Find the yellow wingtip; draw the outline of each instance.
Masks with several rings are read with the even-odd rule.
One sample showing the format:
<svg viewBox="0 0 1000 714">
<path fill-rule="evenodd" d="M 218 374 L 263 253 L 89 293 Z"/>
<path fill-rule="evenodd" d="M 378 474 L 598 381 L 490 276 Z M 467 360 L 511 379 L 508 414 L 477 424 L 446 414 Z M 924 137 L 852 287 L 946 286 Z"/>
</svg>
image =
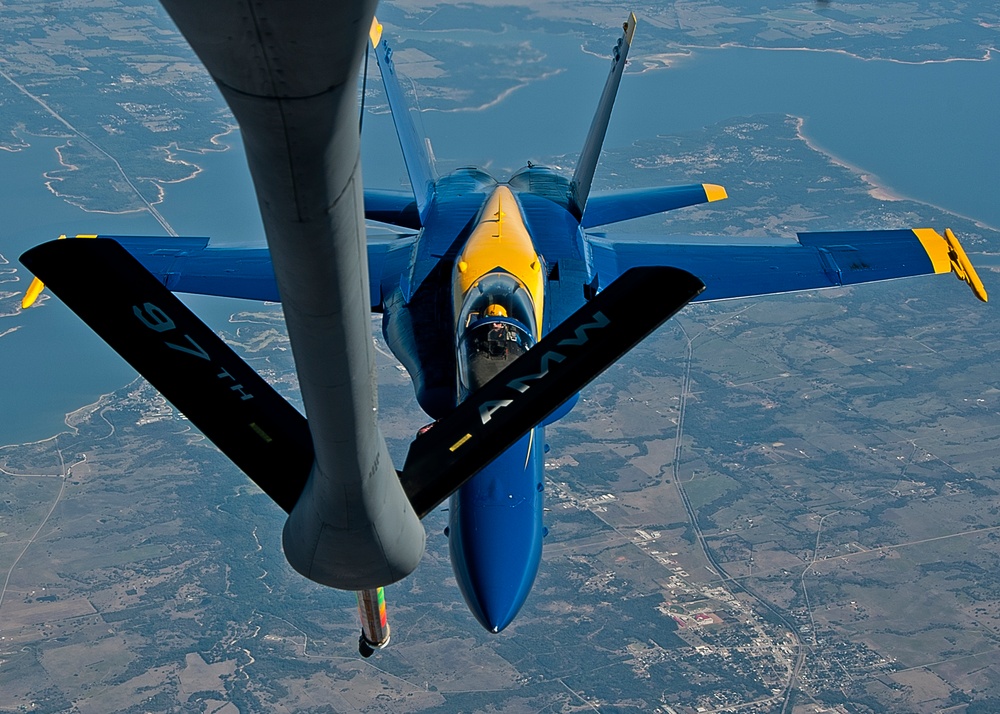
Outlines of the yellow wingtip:
<svg viewBox="0 0 1000 714">
<path fill-rule="evenodd" d="M 709 184 L 702 184 L 708 202 L 712 202 L 729 198 L 725 188 L 721 185 Z"/>
<path fill-rule="evenodd" d="M 27 309 L 33 305 L 44 289 L 45 285 L 39 278 L 35 277 L 32 281 L 21 302 L 21 309 Z M 96 234 L 78 234 L 74 238 L 95 239 L 99 236 Z M 68 235 L 62 234 L 58 236 L 58 240 L 66 240 Z"/>
<path fill-rule="evenodd" d="M 21 309 L 27 309 L 33 305 L 41 293 L 44 289 L 44 283 L 39 279 L 36 276 L 32 281 L 21 302 Z"/>
<path fill-rule="evenodd" d="M 383 26 L 378 22 L 376 17 L 373 17 L 372 23 L 370 29 L 370 39 L 373 47 L 377 46 L 380 41 L 383 29 Z"/>
<path fill-rule="evenodd" d="M 984 302 L 988 302 L 988 295 L 984 285 L 967 255 L 951 228 L 945 228 L 945 238 L 947 242 L 953 270 L 959 278 L 968 284 L 977 298 Z"/>
<path fill-rule="evenodd" d="M 628 20 L 623 24 L 623 28 L 625 40 L 629 45 L 631 45 L 637 23 L 637 20 L 634 12 L 630 12 Z"/>
<path fill-rule="evenodd" d="M 936 229 L 926 228 L 915 228 L 911 231 L 917 237 L 932 263 L 935 274 L 949 273 L 955 271 L 947 240 Z"/>
</svg>

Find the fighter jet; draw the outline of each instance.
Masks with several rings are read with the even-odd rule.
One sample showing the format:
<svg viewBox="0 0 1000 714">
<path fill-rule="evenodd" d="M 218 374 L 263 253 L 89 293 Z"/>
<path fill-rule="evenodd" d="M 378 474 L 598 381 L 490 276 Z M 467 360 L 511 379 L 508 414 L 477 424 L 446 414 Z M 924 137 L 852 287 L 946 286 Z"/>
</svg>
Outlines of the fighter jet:
<svg viewBox="0 0 1000 714">
<path fill-rule="evenodd" d="M 211 74 L 239 122 L 267 238 L 267 248 L 215 248 L 202 238 L 87 236 L 41 244 L 21 256 L 37 278 L 23 301 L 27 308 L 45 283 L 197 426 L 286 512 L 282 547 L 291 566 L 316 583 L 359 593 L 362 655 L 389 642 L 383 588 L 416 569 L 426 542 L 420 519 L 450 498 L 448 536 L 452 564 L 463 597 L 477 620 L 490 632 L 503 631 L 523 605 L 538 572 L 543 541 L 544 427 L 569 412 L 583 386 L 691 300 L 715 300 L 953 272 L 985 300 L 985 291 L 955 235 L 927 228 L 799 234 L 797 244 L 612 239 L 589 229 L 727 197 L 721 185 L 699 184 L 602 193 L 590 191 L 636 25 L 631 14 L 611 52 L 611 69 L 572 177 L 532 163 L 501 179 L 469 167 L 439 177 L 412 122 L 389 46 L 370 0 L 221 0 L 215 3 L 163 0 L 163 4 Z M 172 291 L 282 302 L 306 415 L 299 413 L 172 295 Z M 363 56 L 375 52 L 412 188 L 405 192 L 363 190 L 360 175 L 357 80 Z M 412 379 L 417 401 L 433 422 L 414 438 L 401 470 L 390 459 L 378 422 L 370 312 L 381 313 L 384 339 Z M 395 226 L 403 232 L 391 240 L 367 241 L 365 219 Z"/>
</svg>

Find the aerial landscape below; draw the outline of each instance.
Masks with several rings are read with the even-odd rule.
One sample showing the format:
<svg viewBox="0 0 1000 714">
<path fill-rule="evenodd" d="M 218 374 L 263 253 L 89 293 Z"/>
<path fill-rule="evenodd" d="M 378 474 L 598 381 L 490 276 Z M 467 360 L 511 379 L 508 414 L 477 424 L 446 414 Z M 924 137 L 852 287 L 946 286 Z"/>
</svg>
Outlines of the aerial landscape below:
<svg viewBox="0 0 1000 714">
<path fill-rule="evenodd" d="M 498 637 L 482 630 L 463 605 L 448 561 L 447 512 L 426 517 L 427 549 L 416 573 L 391 587 L 393 644 L 367 661 L 355 656 L 358 631 L 355 597 L 304 580 L 284 561 L 280 536 L 285 515 L 143 380 L 130 377 L 63 407 L 66 425 L 0 448 L 0 711 L 65 712 L 583 711 L 714 712 L 988 712 L 1000 709 L 996 653 L 1000 645 L 1000 389 L 995 372 L 1000 350 L 991 307 L 974 302 L 964 286 L 947 276 L 689 306 L 590 385 L 571 415 L 547 429 L 545 542 L 539 578 L 518 619 Z M 227 198 L 216 200 L 219 216 L 190 215 L 183 188 L 230 178 L 238 130 L 210 81 L 159 5 L 108 2 L 0 7 L 0 174 L 13 157 L 37 156 L 38 176 L 24 176 L 89 230 L 176 233 L 204 217 L 204 235 L 231 220 L 236 233 L 260 232 L 256 216 L 226 218 Z M 958 233 L 993 291 L 1000 232 L 983 219 L 898 195 L 865 169 L 825 152 L 809 133 L 810 119 L 776 111 L 723 117 L 705 125 L 643 134 L 604 147 L 594 188 L 611 189 L 711 181 L 726 185 L 731 199 L 624 224 L 622 232 L 790 238 L 802 231 L 930 226 Z M 596 53 L 603 59 L 627 9 L 557 1 L 540 10 L 494 4 L 455 6 L 413 0 L 380 5 L 379 18 L 402 40 L 395 61 L 412 81 L 440 167 L 467 159 L 462 146 L 433 129 L 457 116 L 469 127 Z M 623 85 L 716 47 L 806 48 L 905 63 L 994 60 L 1000 12 L 940 9 L 938 3 L 852 4 L 789 1 L 778 9 L 721 1 L 638 5 L 639 32 Z M 15 260 L 23 250 L 54 235 L 0 235 L 0 337 L 7 380 L 18 380 L 13 361 L 73 359 L 73 346 L 32 326 L 66 310 L 52 297 L 28 312 L 17 307 L 31 277 Z M 223 339 L 294 404 L 299 389 L 279 304 L 214 305 Z M 378 364 L 379 420 L 397 465 L 426 417 L 373 319 Z M 571 108 L 536 106 L 537 113 L 577 112 L 583 125 L 548 154 L 519 155 L 515 141 L 495 160 L 572 166 L 596 96 Z M 404 175 L 398 155 L 366 144 L 365 185 Z M 369 77 L 364 132 L 386 132 L 385 97 Z M 36 208 L 3 198 L 12 225 L 28 225 Z M 6 411 L 30 413 L 14 383 L 0 400 Z M 80 370 L 118 358 L 97 349 Z M 619 106 L 611 124 L 629 122 Z"/>
</svg>

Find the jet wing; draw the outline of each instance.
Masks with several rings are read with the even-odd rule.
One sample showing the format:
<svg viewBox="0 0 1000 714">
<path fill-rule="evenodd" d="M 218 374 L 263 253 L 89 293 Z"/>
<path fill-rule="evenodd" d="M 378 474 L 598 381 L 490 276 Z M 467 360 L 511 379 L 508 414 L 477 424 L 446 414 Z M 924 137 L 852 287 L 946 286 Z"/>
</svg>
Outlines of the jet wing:
<svg viewBox="0 0 1000 714">
<path fill-rule="evenodd" d="M 944 237 L 932 229 L 917 229 L 800 233 L 797 242 L 762 244 L 732 242 L 732 238 L 716 239 L 693 237 L 684 242 L 673 239 L 670 243 L 654 238 L 643 240 L 634 236 L 620 240 L 587 235 L 586 240 L 594 288 L 601 290 L 631 267 L 661 265 L 677 267 L 696 275 L 706 284 L 706 290 L 695 300 L 708 301 L 849 285 L 921 275 L 952 272 L 969 284 L 979 299 L 986 301 L 986 292 L 961 246 L 949 229 Z"/>
<path fill-rule="evenodd" d="M 120 244 L 169 290 L 175 292 L 276 302 L 280 301 L 268 247 L 210 247 L 208 237 L 156 237 L 96 235 L 80 235 L 75 238 L 109 238 Z M 413 236 L 401 236 L 396 238 L 372 240 L 367 244 L 371 310 L 381 310 L 382 294 L 398 284 L 402 272 L 408 268 L 409 250 L 413 242 Z"/>
<path fill-rule="evenodd" d="M 208 247 L 209 238 L 110 236 L 96 236 L 113 239 L 121 245 L 172 292 L 177 292 L 268 301 L 280 301 L 268 249 L 264 247 Z"/>
<path fill-rule="evenodd" d="M 20 258 L 27 268 L 51 283 L 52 290 L 103 339 L 154 386 L 287 513 L 293 509 L 309 477 L 315 456 L 307 420 L 197 317 L 149 273 L 120 244 L 110 240 L 54 240 L 31 249 Z M 208 239 L 179 239 L 194 244 Z"/>
</svg>

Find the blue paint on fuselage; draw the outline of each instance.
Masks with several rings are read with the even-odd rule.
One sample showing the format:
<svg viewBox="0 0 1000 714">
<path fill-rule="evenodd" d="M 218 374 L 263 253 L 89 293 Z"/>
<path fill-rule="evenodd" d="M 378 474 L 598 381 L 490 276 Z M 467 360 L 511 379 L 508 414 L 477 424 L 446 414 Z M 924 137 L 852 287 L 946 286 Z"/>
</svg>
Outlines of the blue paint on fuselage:
<svg viewBox="0 0 1000 714">
<path fill-rule="evenodd" d="M 542 523 L 543 429 L 537 427 L 476 475 L 450 498 L 449 544 L 453 569 L 464 599 L 479 622 L 488 630 L 495 633 L 504 629 L 521 609 L 535 580 L 541 557 L 543 529 Z"/>
<path fill-rule="evenodd" d="M 409 372 L 420 407 L 435 420 L 445 417 L 455 406 L 455 335 L 453 317 L 452 272 L 455 260 L 465 245 L 481 209 L 499 182 L 478 168 L 458 170 L 437 180 L 425 225 L 414 241 L 403 273 L 385 272 L 379 290 L 383 298 L 383 334 L 390 349 Z M 569 181 L 548 168 L 535 166 L 515 172 L 508 183 L 517 199 L 532 240 L 549 273 L 544 296 L 543 335 L 586 302 L 580 286 L 592 281 L 586 267 L 583 232 L 567 207 Z"/>
<path fill-rule="evenodd" d="M 452 274 L 455 259 L 467 241 L 482 206 L 497 184 L 496 180 L 478 169 L 462 169 L 437 180 L 426 222 L 413 244 L 405 273 L 384 276 L 381 290 L 383 297 L 383 334 L 390 349 L 408 371 L 420 406 L 432 418 L 439 419 L 451 412 L 456 404 L 456 365 L 452 288 Z"/>
<path fill-rule="evenodd" d="M 544 430 L 538 426 L 470 480 L 451 499 L 449 537 L 452 565 L 464 598 L 476 618 L 488 631 L 499 632 L 513 620 L 531 590 L 540 562 L 543 532 Z M 425 224 L 414 242 L 407 274 L 383 277 L 383 333 L 390 348 L 411 375 L 418 403 L 431 418 L 440 419 L 452 411 L 457 403 L 456 329 L 454 324 L 453 267 L 485 203 L 499 182 L 478 169 L 462 169 L 437 180 Z M 576 218 L 568 210 L 569 181 L 545 167 L 528 167 L 516 173 L 508 183 L 517 199 L 533 242 L 549 273 L 545 289 L 543 335 L 585 302 L 580 286 L 589 283 L 583 252 L 583 235 Z"/>
</svg>

